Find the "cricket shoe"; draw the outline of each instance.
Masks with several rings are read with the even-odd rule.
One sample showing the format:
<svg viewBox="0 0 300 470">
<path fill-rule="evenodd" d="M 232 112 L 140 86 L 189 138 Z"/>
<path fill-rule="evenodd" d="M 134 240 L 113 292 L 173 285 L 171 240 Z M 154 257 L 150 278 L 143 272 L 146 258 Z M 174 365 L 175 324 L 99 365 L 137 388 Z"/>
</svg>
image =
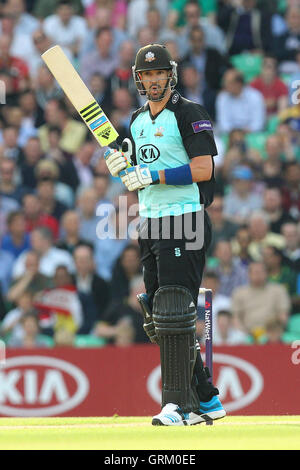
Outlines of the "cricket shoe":
<svg viewBox="0 0 300 470">
<path fill-rule="evenodd" d="M 188 421 L 190 413 L 183 413 L 177 405 L 172 403 L 167 403 L 162 409 L 160 413 L 152 418 L 152 425 L 157 426 L 184 426 L 188 425 Z"/>
<path fill-rule="evenodd" d="M 200 402 L 200 408 L 198 413 L 193 412 L 189 413 L 189 417 L 187 421 L 189 425 L 193 425 L 198 424 L 204 422 L 210 422 L 215 420 L 220 419 L 226 416 L 226 413 L 218 397 L 214 396 L 210 401 L 206 402 Z"/>
</svg>

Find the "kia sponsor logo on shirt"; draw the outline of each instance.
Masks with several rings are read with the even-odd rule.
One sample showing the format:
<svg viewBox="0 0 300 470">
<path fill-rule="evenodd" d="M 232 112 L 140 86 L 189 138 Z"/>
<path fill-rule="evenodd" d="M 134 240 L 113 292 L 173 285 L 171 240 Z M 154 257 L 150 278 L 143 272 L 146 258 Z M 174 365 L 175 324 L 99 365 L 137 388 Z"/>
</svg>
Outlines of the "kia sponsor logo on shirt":
<svg viewBox="0 0 300 470">
<path fill-rule="evenodd" d="M 138 155 L 139 159 L 143 162 L 147 164 L 151 163 L 159 158 L 160 154 L 160 153 L 159 149 L 155 146 L 151 144 L 146 144 L 139 148 Z"/>
<path fill-rule="evenodd" d="M 224 407 L 227 412 L 232 412 L 241 409 L 254 402 L 259 396 L 263 390 L 264 383 L 262 375 L 258 369 L 251 363 L 243 359 L 230 355 L 217 353 L 213 355 L 214 365 L 214 373 L 214 383 L 220 392 L 220 398 Z M 153 400 L 159 404 L 161 403 L 161 370 L 159 365 L 150 373 L 147 382 L 147 390 Z"/>
<path fill-rule="evenodd" d="M 69 362 L 52 357 L 42 356 L 18 356 L 6 359 L 5 365 L 0 371 L 0 414 L 8 416 L 12 416 L 37 417 L 58 415 L 66 412 L 80 405 L 85 399 L 89 392 L 89 380 L 83 371 Z"/>
</svg>

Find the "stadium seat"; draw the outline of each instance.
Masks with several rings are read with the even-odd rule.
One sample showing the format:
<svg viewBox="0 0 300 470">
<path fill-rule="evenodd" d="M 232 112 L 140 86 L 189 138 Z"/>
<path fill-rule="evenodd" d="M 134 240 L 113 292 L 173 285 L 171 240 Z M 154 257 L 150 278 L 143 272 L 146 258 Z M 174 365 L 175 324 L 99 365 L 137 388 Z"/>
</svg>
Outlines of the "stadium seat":
<svg viewBox="0 0 300 470">
<path fill-rule="evenodd" d="M 265 144 L 267 139 L 270 134 L 269 132 L 259 132 L 255 133 L 250 133 L 246 135 L 246 140 L 248 147 L 258 151 L 264 159 L 265 155 Z"/>
<path fill-rule="evenodd" d="M 250 82 L 261 73 L 262 63 L 262 56 L 259 54 L 243 53 L 241 54 L 235 55 L 231 57 L 231 61 L 232 65 L 242 73 L 244 77 L 246 82 Z"/>
<path fill-rule="evenodd" d="M 287 331 L 293 333 L 297 333 L 298 335 L 298 339 L 300 339 L 300 313 L 292 315 L 290 318 L 289 318 L 287 327 Z"/>
<path fill-rule="evenodd" d="M 101 347 L 106 345 L 107 341 L 103 338 L 98 338 L 91 335 L 76 335 L 75 339 L 74 344 L 77 347 Z"/>
<path fill-rule="evenodd" d="M 267 132 L 269 132 L 271 134 L 275 133 L 279 124 L 279 120 L 277 116 L 276 115 L 271 117 L 270 117 L 267 122 L 266 127 Z"/>
</svg>

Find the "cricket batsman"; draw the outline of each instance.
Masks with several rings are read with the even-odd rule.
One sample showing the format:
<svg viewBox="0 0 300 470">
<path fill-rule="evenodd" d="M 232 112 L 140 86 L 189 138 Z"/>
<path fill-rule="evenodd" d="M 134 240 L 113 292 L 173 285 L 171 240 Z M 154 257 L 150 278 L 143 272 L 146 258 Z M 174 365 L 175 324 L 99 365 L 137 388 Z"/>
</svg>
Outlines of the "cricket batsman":
<svg viewBox="0 0 300 470">
<path fill-rule="evenodd" d="M 166 47 L 158 44 L 152 44 L 142 48 L 138 51 L 133 69 L 133 76 L 139 93 L 146 96 L 148 100 L 145 105 L 133 113 L 130 126 L 130 142 L 122 151 L 108 150 L 104 156 L 112 176 L 120 176 L 129 191 L 138 190 L 140 219 L 139 241 L 146 293 L 138 296 L 144 312 L 145 323 L 144 327 L 151 341 L 157 343 L 160 348 L 162 384 L 162 411 L 152 419 L 152 424 L 169 426 L 190 425 L 222 418 L 226 413 L 218 397 L 219 391 L 209 380 L 209 374 L 203 365 L 196 337 L 196 326 L 197 300 L 205 263 L 205 253 L 211 239 L 211 225 L 205 209 L 213 200 L 215 178 L 213 157 L 217 154 L 211 121 L 206 111 L 202 106 L 184 98 L 176 91 L 177 75 L 177 65 L 172 59 Z M 127 167 L 127 153 L 131 153 L 131 167 Z"/>
</svg>

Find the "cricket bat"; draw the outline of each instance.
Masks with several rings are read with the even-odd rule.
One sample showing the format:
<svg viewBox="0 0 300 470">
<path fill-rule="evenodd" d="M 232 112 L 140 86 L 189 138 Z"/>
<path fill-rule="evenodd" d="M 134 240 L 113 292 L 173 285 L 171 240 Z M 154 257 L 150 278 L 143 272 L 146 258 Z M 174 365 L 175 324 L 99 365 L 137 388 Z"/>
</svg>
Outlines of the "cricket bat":
<svg viewBox="0 0 300 470">
<path fill-rule="evenodd" d="M 83 81 L 65 54 L 60 46 L 56 45 L 47 50 L 41 57 L 79 114 L 101 147 L 107 146 L 111 143 L 116 140 L 119 135 Z"/>
</svg>

